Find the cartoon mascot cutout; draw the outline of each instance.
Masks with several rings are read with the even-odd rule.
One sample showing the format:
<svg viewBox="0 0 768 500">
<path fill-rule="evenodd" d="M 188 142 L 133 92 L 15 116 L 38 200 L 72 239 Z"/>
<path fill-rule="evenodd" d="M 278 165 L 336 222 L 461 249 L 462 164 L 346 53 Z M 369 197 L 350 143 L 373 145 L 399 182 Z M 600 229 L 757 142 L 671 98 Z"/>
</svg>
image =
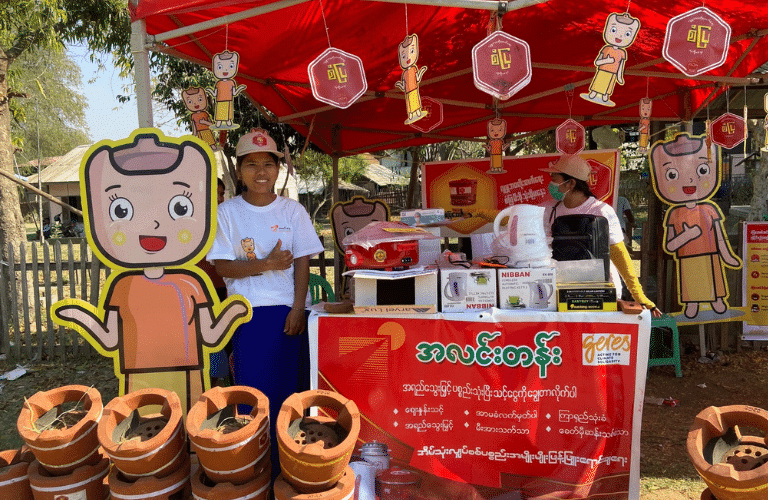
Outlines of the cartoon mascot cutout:
<svg viewBox="0 0 768 500">
<path fill-rule="evenodd" d="M 370 200 L 360 196 L 355 196 L 350 200 L 336 203 L 331 207 L 330 216 L 335 246 L 343 257 L 345 250 L 341 245 L 344 238 L 363 228 L 372 221 L 388 221 L 390 217 L 389 205 L 379 200 Z M 349 281 L 345 276 L 342 288 L 342 297 L 351 298 L 352 289 Z"/>
<path fill-rule="evenodd" d="M 169 138 L 156 129 L 147 128 L 134 131 L 129 138 L 115 142 L 106 139 L 91 147 L 83 159 L 80 168 L 80 186 L 87 240 L 94 254 L 112 270 L 103 287 L 98 306 L 76 299 L 61 300 L 52 306 L 52 318 L 57 324 L 75 329 L 103 356 L 112 357 L 121 395 L 148 387 L 159 387 L 176 392 L 187 410 L 209 386 L 209 353 L 221 350 L 239 325 L 251 318 L 251 307 L 245 298 L 236 294 L 220 303 L 209 277 L 195 265 L 211 246 L 215 234 L 216 186 L 211 149 L 197 137 Z"/>
<path fill-rule="evenodd" d="M 670 140 L 656 142 L 650 151 L 651 177 L 655 192 L 660 199 L 671 206 L 665 215 L 663 249 L 677 260 L 678 295 L 684 310 L 677 317 L 678 321 L 693 323 L 725 321 L 743 315 L 743 311 L 730 310 L 727 302 L 728 294 L 724 267 L 738 269 L 743 264 L 730 247 L 723 224 L 724 217 L 719 207 L 710 200 L 719 187 L 721 180 L 721 160 L 715 145 L 708 151 L 705 136 L 692 136 L 682 132 Z"/>
</svg>

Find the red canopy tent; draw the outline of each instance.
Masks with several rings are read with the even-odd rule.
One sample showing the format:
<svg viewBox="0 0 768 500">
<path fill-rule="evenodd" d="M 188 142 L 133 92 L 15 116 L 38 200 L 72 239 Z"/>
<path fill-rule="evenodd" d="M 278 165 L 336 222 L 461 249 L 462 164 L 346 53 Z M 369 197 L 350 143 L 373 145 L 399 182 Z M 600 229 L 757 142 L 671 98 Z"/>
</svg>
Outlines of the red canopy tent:
<svg viewBox="0 0 768 500">
<path fill-rule="evenodd" d="M 212 55 L 226 48 L 240 53 L 241 61 L 237 81 L 246 85 L 248 98 L 306 136 L 314 119 L 310 141 L 328 153 L 337 156 L 451 140 L 486 136 L 486 122 L 495 116 L 493 97 L 475 88 L 472 72 L 471 49 L 486 36 L 491 10 L 510 10 L 503 17 L 503 30 L 529 43 L 533 70 L 531 82 L 510 99 L 498 102 L 498 110 L 508 123 L 508 133 L 513 134 L 553 129 L 570 116 L 585 126 L 636 122 L 639 118 L 638 100 L 647 96 L 653 99 L 653 121 L 675 122 L 706 118 L 706 105 L 728 85 L 736 88 L 762 86 L 764 74 L 753 74 L 768 58 L 768 13 L 763 0 L 722 0 L 706 5 L 732 26 L 731 44 L 725 65 L 694 78 L 686 77 L 661 57 L 666 23 L 675 16 L 702 5 L 698 0 L 645 0 L 616 3 L 599 0 L 583 3 L 566 0 L 522 0 L 507 2 L 476 0 L 446 0 L 443 5 L 463 5 L 468 7 L 432 6 L 433 0 L 385 0 L 253 0 L 131 0 L 131 13 L 135 28 L 146 22 L 145 48 L 161 51 L 210 67 Z M 602 31 L 608 13 L 627 11 L 643 23 L 637 40 L 628 50 L 624 86 L 617 86 L 612 98 L 617 106 L 610 109 L 578 98 L 587 89 L 595 70 L 592 62 L 603 44 Z M 310 90 L 307 65 L 330 45 L 362 58 L 369 90 L 348 109 L 339 109 L 316 101 Z M 403 94 L 393 86 L 401 78 L 396 49 L 407 33 L 418 33 L 420 49 L 419 64 L 429 67 L 420 86 L 422 95 L 442 102 L 445 121 L 427 134 L 403 124 L 406 113 Z M 570 114 L 566 91 L 574 88 Z"/>
</svg>

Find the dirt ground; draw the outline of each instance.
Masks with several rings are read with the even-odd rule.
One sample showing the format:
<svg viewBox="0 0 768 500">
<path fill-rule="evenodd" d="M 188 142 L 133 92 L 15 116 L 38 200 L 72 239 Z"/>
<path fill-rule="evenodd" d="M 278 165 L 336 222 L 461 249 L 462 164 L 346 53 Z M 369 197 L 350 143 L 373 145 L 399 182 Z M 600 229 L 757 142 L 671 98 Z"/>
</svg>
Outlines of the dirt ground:
<svg viewBox="0 0 768 500">
<path fill-rule="evenodd" d="M 685 445 L 688 431 L 697 413 L 709 406 L 724 406 L 734 404 L 747 404 L 768 409 L 766 398 L 768 383 L 768 351 L 748 348 L 739 353 L 724 354 L 715 363 L 705 364 L 698 362 L 698 349 L 683 355 L 683 378 L 676 378 L 672 367 L 654 367 L 649 370 L 646 386 L 646 398 L 676 398 L 679 403 L 676 407 L 649 403 L 644 405 L 641 442 L 641 500 L 698 500 L 705 486 L 698 477 L 687 456 Z M 22 444 L 16 429 L 16 420 L 25 398 L 38 391 L 69 384 L 94 385 L 101 393 L 105 404 L 117 395 L 117 384 L 112 371 L 111 362 L 99 357 L 64 364 L 43 362 L 27 366 L 28 373 L 15 381 L 0 380 L 0 450 L 15 448 Z M 5 360 L 0 360 L 0 373 L 4 373 L 16 367 Z M 756 434 L 754 429 L 744 434 Z"/>
</svg>

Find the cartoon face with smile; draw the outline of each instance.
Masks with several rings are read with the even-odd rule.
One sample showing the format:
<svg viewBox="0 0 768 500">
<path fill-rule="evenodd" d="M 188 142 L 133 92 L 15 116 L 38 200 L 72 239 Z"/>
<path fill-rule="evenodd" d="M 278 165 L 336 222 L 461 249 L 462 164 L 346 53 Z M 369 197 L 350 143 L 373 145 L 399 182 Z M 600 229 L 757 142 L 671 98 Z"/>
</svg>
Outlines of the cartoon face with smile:
<svg viewBox="0 0 768 500">
<path fill-rule="evenodd" d="M 234 52 L 225 51 L 221 53 L 216 54 L 213 58 L 212 71 L 217 79 L 225 79 L 232 78 L 237 74 L 239 59 L 239 55 Z"/>
<path fill-rule="evenodd" d="M 708 156 L 704 139 L 700 137 L 691 137 L 686 134 L 680 134 L 671 142 L 656 144 L 651 152 L 652 174 L 653 181 L 659 195 L 666 202 L 672 205 L 687 204 L 706 199 L 715 193 L 720 183 L 719 175 L 720 169 L 718 163 L 720 157 L 716 153 L 716 146 L 712 145 L 712 150 Z"/>
<path fill-rule="evenodd" d="M 605 42 L 616 47 L 627 47 L 634 42 L 640 27 L 640 21 L 626 14 L 622 15 L 617 15 L 616 13 L 612 13 L 607 20 L 603 36 Z"/>
<path fill-rule="evenodd" d="M 210 234 L 213 204 L 211 184 L 201 179 L 210 179 L 211 166 L 204 151 L 195 143 L 176 144 L 160 142 L 155 135 L 137 135 L 133 143 L 112 148 L 107 145 L 94 153 L 85 168 L 86 184 L 86 202 L 90 224 L 86 224 L 96 245 L 106 259 L 121 267 L 134 268 L 176 266 L 192 260 L 202 249 Z"/>
<path fill-rule="evenodd" d="M 418 39 L 417 35 L 410 35 L 398 46 L 400 68 L 404 69 L 416 65 L 419 56 Z"/>
</svg>

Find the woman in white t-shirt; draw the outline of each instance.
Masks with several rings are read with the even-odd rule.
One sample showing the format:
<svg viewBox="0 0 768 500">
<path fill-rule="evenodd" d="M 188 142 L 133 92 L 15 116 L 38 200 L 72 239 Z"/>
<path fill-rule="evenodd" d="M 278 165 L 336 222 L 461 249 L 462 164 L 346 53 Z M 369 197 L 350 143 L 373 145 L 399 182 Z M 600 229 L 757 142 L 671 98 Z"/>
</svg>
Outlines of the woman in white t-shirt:
<svg viewBox="0 0 768 500">
<path fill-rule="evenodd" d="M 574 214 L 588 214 L 602 216 L 608 220 L 609 230 L 609 243 L 611 262 L 611 276 L 619 296 L 622 289 L 619 274 L 623 279 L 634 300 L 650 310 L 654 317 L 661 317 L 662 313 L 645 295 L 638 280 L 624 242 L 624 237 L 618 217 L 612 207 L 594 197 L 587 183 L 591 170 L 587 161 L 577 155 L 563 155 L 555 162 L 550 163 L 548 168 L 540 169 L 551 174 L 551 181 L 549 185 L 549 191 L 554 200 L 546 204 L 544 223 L 547 236 L 551 236 L 551 226 L 556 217 Z"/>
<path fill-rule="evenodd" d="M 217 273 L 224 278 L 228 295 L 241 294 L 249 300 L 253 309 L 252 321 L 239 327 L 232 339 L 232 365 L 235 383 L 257 388 L 270 399 L 272 468 L 275 477 L 280 471 L 275 437 L 274 422 L 282 404 L 291 394 L 309 389 L 309 357 L 306 331 L 310 257 L 324 250 L 306 210 L 298 202 L 275 194 L 274 189 L 279 170 L 279 160 L 283 155 L 278 152 L 274 141 L 264 129 L 255 129 L 240 138 L 236 148 L 238 178 L 245 188 L 242 194 L 218 206 L 216 239 L 206 259 L 214 263 Z"/>
</svg>

